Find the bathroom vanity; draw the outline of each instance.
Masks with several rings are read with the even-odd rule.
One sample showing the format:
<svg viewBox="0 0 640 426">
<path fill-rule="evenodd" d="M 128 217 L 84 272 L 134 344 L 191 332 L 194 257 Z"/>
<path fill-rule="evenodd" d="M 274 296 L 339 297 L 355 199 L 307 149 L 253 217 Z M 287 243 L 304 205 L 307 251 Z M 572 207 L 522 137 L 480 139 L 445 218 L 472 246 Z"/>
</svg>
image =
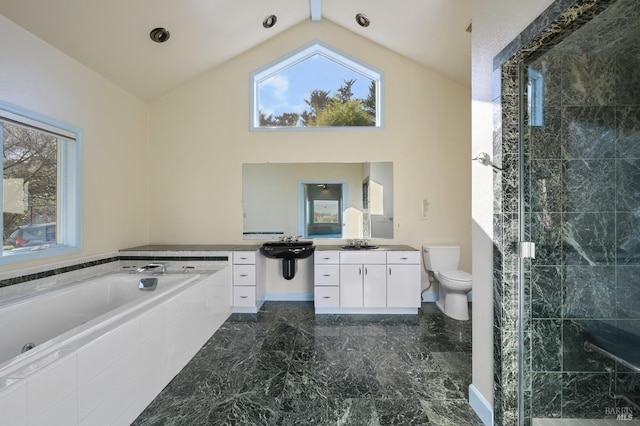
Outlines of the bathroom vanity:
<svg viewBox="0 0 640 426">
<path fill-rule="evenodd" d="M 134 263 L 141 258 L 167 262 L 168 267 L 172 269 L 172 261 L 180 259 L 182 264 L 187 263 L 198 269 L 201 262 L 214 260 L 229 266 L 232 295 L 230 302 L 234 313 L 257 313 L 265 300 L 313 300 L 317 314 L 416 314 L 421 304 L 421 274 L 420 251 L 406 245 L 387 245 L 374 248 L 356 250 L 334 245 L 315 245 L 315 251 L 312 257 L 300 261 L 309 262 L 307 266 L 298 265 L 301 271 L 309 270 L 308 274 L 298 271 L 307 286 L 304 294 L 294 294 L 295 298 L 269 288 L 269 262 L 278 262 L 278 272 L 281 259 L 269 259 L 260 253 L 260 244 L 242 245 L 194 245 L 144 246 L 121 251 L 121 258 Z"/>
<path fill-rule="evenodd" d="M 408 246 L 394 246 L 382 247 L 372 250 L 347 250 L 319 245 L 314 255 L 314 301 L 316 314 L 359 313 L 380 314 L 384 313 L 399 314 L 415 314 L 421 303 L 421 275 L 420 252 Z"/>
</svg>

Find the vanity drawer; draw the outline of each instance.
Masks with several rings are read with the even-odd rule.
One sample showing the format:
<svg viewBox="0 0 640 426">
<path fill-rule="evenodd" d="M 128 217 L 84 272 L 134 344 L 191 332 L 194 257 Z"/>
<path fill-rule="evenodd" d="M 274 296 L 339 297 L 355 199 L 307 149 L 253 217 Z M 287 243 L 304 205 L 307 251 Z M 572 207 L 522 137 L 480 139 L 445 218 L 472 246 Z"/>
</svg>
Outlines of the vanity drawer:
<svg viewBox="0 0 640 426">
<path fill-rule="evenodd" d="M 340 260 L 339 251 L 320 251 L 316 250 L 314 253 L 314 264 L 339 264 Z"/>
<path fill-rule="evenodd" d="M 327 286 L 323 287 L 315 287 L 314 292 L 314 302 L 315 308 L 337 308 L 340 306 L 339 299 L 339 287 L 335 286 Z"/>
<path fill-rule="evenodd" d="M 339 286 L 339 265 L 325 265 L 321 264 L 319 265 L 314 265 L 314 286 Z"/>
<path fill-rule="evenodd" d="M 233 258 L 233 264 L 256 264 L 256 251 L 240 251 L 238 252 L 233 252 L 232 256 Z"/>
<path fill-rule="evenodd" d="M 243 286 L 254 286 L 256 283 L 256 269 L 255 265 L 247 265 L 242 264 L 238 265 L 233 265 L 233 284 Z"/>
<path fill-rule="evenodd" d="M 340 252 L 340 264 L 386 264 L 387 262 L 386 251 L 359 251 L 357 252 Z"/>
<path fill-rule="evenodd" d="M 420 251 L 387 251 L 387 263 L 392 264 L 420 264 Z"/>
<path fill-rule="evenodd" d="M 233 305 L 236 307 L 254 307 L 256 303 L 256 286 L 233 286 Z"/>
</svg>

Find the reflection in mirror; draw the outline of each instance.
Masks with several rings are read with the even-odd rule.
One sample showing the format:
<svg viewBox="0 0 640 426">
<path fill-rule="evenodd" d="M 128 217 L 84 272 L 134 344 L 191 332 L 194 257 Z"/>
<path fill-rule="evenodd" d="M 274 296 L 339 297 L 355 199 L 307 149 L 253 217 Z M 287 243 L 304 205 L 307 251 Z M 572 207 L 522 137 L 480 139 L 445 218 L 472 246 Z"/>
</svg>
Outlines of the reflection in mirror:
<svg viewBox="0 0 640 426">
<path fill-rule="evenodd" d="M 285 235 L 297 235 L 307 238 L 338 238 L 351 239 L 374 238 L 393 238 L 393 163 L 389 162 L 371 163 L 281 163 L 243 164 L 243 239 L 270 239 Z"/>
</svg>

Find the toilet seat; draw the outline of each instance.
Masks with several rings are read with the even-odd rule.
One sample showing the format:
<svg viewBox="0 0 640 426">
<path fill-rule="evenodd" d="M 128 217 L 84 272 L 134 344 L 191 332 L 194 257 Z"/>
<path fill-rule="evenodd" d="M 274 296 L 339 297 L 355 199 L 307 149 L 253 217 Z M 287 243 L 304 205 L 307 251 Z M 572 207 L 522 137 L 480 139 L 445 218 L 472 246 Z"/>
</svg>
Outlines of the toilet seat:
<svg viewBox="0 0 640 426">
<path fill-rule="evenodd" d="M 469 283 L 472 281 L 472 275 L 464 271 L 458 270 L 447 270 L 439 272 L 440 277 L 450 282 L 462 284 Z"/>
</svg>

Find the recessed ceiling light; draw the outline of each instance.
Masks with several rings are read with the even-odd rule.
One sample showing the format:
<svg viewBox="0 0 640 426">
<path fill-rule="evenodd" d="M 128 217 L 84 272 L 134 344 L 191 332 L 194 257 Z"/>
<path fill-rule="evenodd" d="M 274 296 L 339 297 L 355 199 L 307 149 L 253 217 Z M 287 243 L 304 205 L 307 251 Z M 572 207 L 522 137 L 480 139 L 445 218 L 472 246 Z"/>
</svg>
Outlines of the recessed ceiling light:
<svg viewBox="0 0 640 426">
<path fill-rule="evenodd" d="M 276 15 L 269 15 L 264 19 L 262 24 L 264 28 L 271 28 L 276 24 L 277 20 L 277 19 Z"/>
<path fill-rule="evenodd" d="M 149 35 L 150 35 L 151 40 L 158 43 L 163 43 L 167 41 L 170 37 L 170 33 L 167 29 L 159 27 L 152 30 L 151 31 Z"/>
<path fill-rule="evenodd" d="M 370 25 L 370 21 L 368 17 L 364 14 L 362 13 L 358 13 L 357 15 L 356 13 L 355 19 L 358 24 L 359 25 L 363 27 L 367 27 Z"/>
</svg>

